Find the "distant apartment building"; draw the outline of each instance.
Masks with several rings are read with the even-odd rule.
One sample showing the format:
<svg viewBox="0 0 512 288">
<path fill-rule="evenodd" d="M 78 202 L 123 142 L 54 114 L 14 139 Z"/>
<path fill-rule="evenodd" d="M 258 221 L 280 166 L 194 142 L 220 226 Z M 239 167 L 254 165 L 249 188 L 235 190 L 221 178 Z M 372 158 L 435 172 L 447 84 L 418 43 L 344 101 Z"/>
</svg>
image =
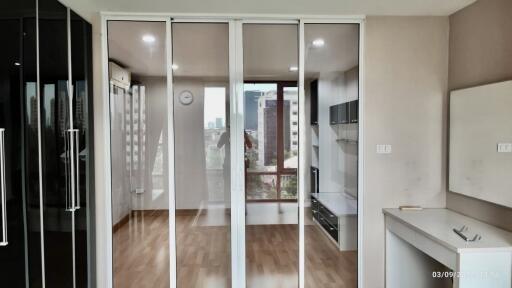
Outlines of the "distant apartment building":
<svg viewBox="0 0 512 288">
<path fill-rule="evenodd" d="M 277 106 L 277 96 L 275 91 L 270 91 L 258 98 L 257 120 L 258 150 L 259 159 L 258 160 L 258 166 L 274 166 L 277 162 L 277 127 L 278 123 L 277 119 L 278 115 Z M 296 91 L 289 91 L 285 90 L 283 97 L 283 146 L 285 152 L 296 154 L 298 151 L 298 96 Z"/>
</svg>

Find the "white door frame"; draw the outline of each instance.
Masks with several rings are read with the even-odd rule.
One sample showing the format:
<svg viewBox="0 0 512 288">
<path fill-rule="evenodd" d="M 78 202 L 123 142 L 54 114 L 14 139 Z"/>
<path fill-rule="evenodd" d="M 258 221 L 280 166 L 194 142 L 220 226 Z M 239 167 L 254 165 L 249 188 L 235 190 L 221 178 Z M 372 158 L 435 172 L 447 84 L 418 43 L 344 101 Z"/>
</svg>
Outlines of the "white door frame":
<svg viewBox="0 0 512 288">
<path fill-rule="evenodd" d="M 363 278 L 363 236 L 364 158 L 364 99 L 364 63 L 364 46 L 365 16 L 317 15 L 230 14 L 150 13 L 152 14 L 134 13 L 101 12 L 101 33 L 103 88 L 103 127 L 104 145 L 103 154 L 105 165 L 104 197 L 96 197 L 97 207 L 104 207 L 103 211 L 97 211 L 97 241 L 107 245 L 97 245 L 97 257 L 97 263 L 106 264 L 106 273 L 102 274 L 106 279 L 97 278 L 98 287 L 113 288 L 112 229 L 111 166 L 110 111 L 110 90 L 108 70 L 108 46 L 107 23 L 112 20 L 166 22 L 166 43 L 168 122 L 168 159 L 169 215 L 170 275 L 171 287 L 176 287 L 176 253 L 175 216 L 175 201 L 174 154 L 173 95 L 171 22 L 194 22 L 229 23 L 229 54 L 231 149 L 231 215 L 236 216 L 231 218 L 231 257 L 232 287 L 244 288 L 246 284 L 245 261 L 245 202 L 244 191 L 245 183 L 243 167 L 244 160 L 243 73 L 243 52 L 242 23 L 297 24 L 299 33 L 299 150 L 298 187 L 299 222 L 299 288 L 304 288 L 305 260 L 304 230 L 305 216 L 305 178 L 309 170 L 305 166 L 306 135 L 304 130 L 308 126 L 305 120 L 304 66 L 305 62 L 304 39 L 304 25 L 328 23 L 337 24 L 359 24 L 359 102 L 358 189 L 358 287 L 364 287 Z"/>
</svg>

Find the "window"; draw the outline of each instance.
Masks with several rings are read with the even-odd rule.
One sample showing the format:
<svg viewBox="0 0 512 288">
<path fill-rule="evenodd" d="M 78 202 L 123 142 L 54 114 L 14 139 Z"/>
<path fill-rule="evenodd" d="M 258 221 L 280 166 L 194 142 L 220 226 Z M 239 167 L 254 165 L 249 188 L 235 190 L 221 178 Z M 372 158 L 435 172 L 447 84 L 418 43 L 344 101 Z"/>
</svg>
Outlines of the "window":
<svg viewBox="0 0 512 288">
<path fill-rule="evenodd" d="M 295 82 L 263 82 L 261 83 L 248 83 L 244 84 L 245 110 L 245 119 L 246 157 L 245 161 L 246 177 L 246 200 L 251 201 L 297 201 L 297 186 L 298 144 L 296 140 L 298 120 L 298 89 Z"/>
<path fill-rule="evenodd" d="M 229 159 L 229 132 L 226 126 L 226 87 L 205 87 L 204 92 L 204 142 L 208 197 L 209 201 L 223 201 L 225 197 L 225 189 L 230 187 L 226 187 L 224 166 Z"/>
</svg>

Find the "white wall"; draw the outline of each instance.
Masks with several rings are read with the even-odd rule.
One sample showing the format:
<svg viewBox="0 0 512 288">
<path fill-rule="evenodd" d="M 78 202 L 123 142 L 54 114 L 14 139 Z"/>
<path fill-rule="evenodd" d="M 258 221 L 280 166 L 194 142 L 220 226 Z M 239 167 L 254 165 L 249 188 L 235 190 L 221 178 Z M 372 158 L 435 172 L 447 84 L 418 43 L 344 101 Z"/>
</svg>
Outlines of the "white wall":
<svg viewBox="0 0 512 288">
<path fill-rule="evenodd" d="M 93 13 L 89 19 L 92 25 L 93 59 L 93 105 L 94 137 L 95 157 L 94 161 L 95 169 L 95 216 L 96 221 L 95 226 L 96 244 L 95 242 L 96 260 L 95 270 L 97 287 L 102 288 L 111 287 L 112 279 L 108 277 L 109 266 L 108 263 L 109 252 L 112 239 L 106 236 L 112 231 L 112 222 L 108 220 L 112 217 L 107 211 L 109 211 L 107 206 L 110 201 L 106 200 L 111 197 L 106 192 L 106 187 L 110 183 L 106 160 L 110 155 L 106 152 L 105 147 L 108 147 L 108 129 L 104 123 L 108 123 L 108 111 L 106 106 L 105 91 L 103 86 L 104 82 L 101 25 L 101 18 L 99 13 Z"/>
<path fill-rule="evenodd" d="M 208 189 L 216 189 L 216 187 L 208 187 L 208 179 L 206 167 L 204 120 L 204 99 L 205 87 L 227 87 L 226 83 L 205 80 L 200 78 L 175 78 L 174 83 L 175 98 L 174 102 L 175 156 L 175 169 L 176 209 L 200 209 L 202 204 L 207 204 L 209 197 Z M 179 102 L 178 95 L 185 90 L 192 92 L 194 96 L 194 101 L 189 105 L 184 105 Z"/>
<path fill-rule="evenodd" d="M 342 167 L 344 167 L 344 157 L 339 145 L 336 143 L 337 135 L 336 126 L 330 126 L 330 106 L 342 103 L 344 97 L 344 85 L 345 81 L 344 74 L 339 72 L 320 74 L 318 82 L 318 118 L 319 140 L 319 167 L 320 172 L 319 183 L 319 188 L 320 192 L 344 192 L 343 172 Z"/>
<path fill-rule="evenodd" d="M 183 105 L 178 101 L 177 97 L 174 102 L 175 108 L 175 137 L 175 155 L 176 207 L 179 209 L 198 209 L 207 196 L 207 190 L 205 168 L 204 127 L 204 85 L 200 82 L 189 80 L 176 80 L 174 83 L 174 89 L 177 96 L 183 90 L 188 90 L 193 93 L 194 97 L 193 103 L 189 105 Z"/>
<path fill-rule="evenodd" d="M 414 204 L 426 207 L 444 207 L 446 194 L 447 118 L 447 98 L 448 49 L 449 27 L 447 17 L 368 17 L 366 24 L 365 47 L 365 97 L 364 101 L 365 115 L 364 135 L 365 139 L 365 176 L 363 250 L 365 288 L 384 288 L 384 219 L 381 208 L 392 207 L 407 204 Z M 392 144 L 393 153 L 389 155 L 376 154 L 376 144 Z"/>
</svg>

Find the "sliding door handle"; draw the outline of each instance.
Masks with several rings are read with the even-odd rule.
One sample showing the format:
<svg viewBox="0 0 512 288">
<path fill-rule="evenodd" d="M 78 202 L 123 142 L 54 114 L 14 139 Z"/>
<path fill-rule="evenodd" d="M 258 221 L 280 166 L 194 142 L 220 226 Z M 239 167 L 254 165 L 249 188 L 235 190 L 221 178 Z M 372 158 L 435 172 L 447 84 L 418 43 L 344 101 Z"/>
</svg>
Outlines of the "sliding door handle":
<svg viewBox="0 0 512 288">
<path fill-rule="evenodd" d="M 67 129 L 66 132 L 65 142 L 66 168 L 65 174 L 66 176 L 66 211 L 74 211 L 80 208 L 79 173 L 79 129 Z"/>
<path fill-rule="evenodd" d="M 5 172 L 6 168 L 5 161 L 5 129 L 0 127 L 0 186 L 2 214 L 1 213 L 2 223 L 2 238 L 0 241 L 0 246 L 8 246 L 7 231 L 7 209 L 6 200 L 7 202 L 6 195 L 6 179 Z"/>
<path fill-rule="evenodd" d="M 79 130 L 77 129 L 73 129 L 74 147 L 73 147 L 75 152 L 73 156 L 73 161 L 75 169 L 74 174 L 75 175 L 73 184 L 75 188 L 75 201 L 74 208 L 77 210 L 81 208 L 80 205 L 80 173 L 79 168 L 80 164 L 79 135 Z"/>
</svg>

